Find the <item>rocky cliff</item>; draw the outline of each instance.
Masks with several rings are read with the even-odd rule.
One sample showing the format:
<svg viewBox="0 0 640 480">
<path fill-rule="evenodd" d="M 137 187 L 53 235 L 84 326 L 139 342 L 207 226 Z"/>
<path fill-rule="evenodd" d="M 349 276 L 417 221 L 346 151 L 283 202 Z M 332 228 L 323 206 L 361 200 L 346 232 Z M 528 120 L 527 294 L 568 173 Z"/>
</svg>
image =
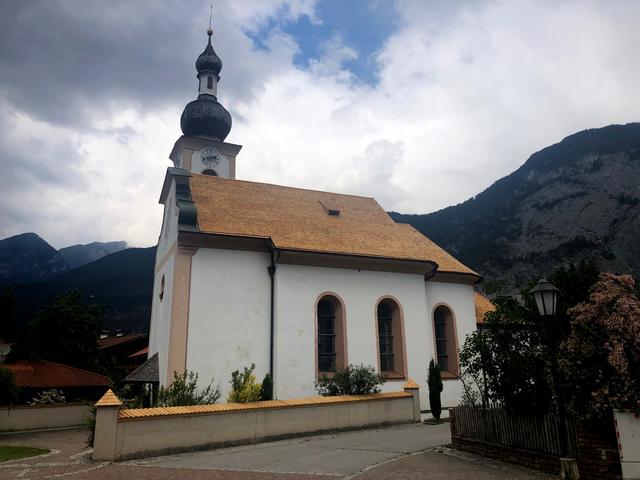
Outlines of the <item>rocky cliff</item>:
<svg viewBox="0 0 640 480">
<path fill-rule="evenodd" d="M 520 286 L 530 278 L 549 272 L 556 266 L 594 256 L 605 270 L 630 273 L 640 279 L 640 123 L 633 123 L 582 131 L 534 154 L 516 171 L 496 182 L 483 192 L 465 202 L 428 215 L 407 215 L 392 213 L 397 222 L 410 223 L 455 256 L 490 280 L 500 280 L 511 288 Z"/>
</svg>

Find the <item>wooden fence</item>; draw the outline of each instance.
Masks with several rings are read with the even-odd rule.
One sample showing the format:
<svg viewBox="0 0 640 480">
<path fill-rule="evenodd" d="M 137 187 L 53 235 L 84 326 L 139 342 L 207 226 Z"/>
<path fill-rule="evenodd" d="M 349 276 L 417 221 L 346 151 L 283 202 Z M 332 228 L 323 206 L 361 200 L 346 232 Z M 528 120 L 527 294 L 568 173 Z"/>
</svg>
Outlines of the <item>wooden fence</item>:
<svg viewBox="0 0 640 480">
<path fill-rule="evenodd" d="M 540 416 L 519 416 L 511 414 L 500 408 L 491 408 L 485 409 L 470 407 L 457 407 L 452 409 L 454 414 L 454 424 L 452 424 L 452 435 L 485 442 L 504 445 L 516 448 L 559 456 L 561 454 L 558 417 L 550 415 Z M 566 420 L 568 452 L 573 458 L 577 458 L 578 454 L 575 426 L 572 421 Z"/>
</svg>

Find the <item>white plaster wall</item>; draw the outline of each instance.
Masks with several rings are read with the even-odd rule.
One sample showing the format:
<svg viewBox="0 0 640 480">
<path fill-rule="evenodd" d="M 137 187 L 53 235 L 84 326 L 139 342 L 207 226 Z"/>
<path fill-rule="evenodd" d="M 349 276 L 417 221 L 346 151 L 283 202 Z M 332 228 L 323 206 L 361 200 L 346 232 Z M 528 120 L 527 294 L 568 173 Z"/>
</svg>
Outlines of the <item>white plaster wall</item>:
<svg viewBox="0 0 640 480">
<path fill-rule="evenodd" d="M 447 304 L 454 314 L 456 327 L 458 348 L 461 348 L 467 335 L 476 329 L 476 324 L 473 287 L 469 285 L 444 282 L 427 281 L 425 285 L 429 315 L 432 319 L 433 311 L 438 304 Z M 462 394 L 462 386 L 460 380 L 443 380 L 442 407 L 453 407 L 458 405 Z M 429 332 L 431 352 L 435 352 L 435 345 L 433 325 L 431 321 Z M 428 396 L 428 391 L 424 394 Z M 432 354 L 435 359 L 435 353 Z"/>
<path fill-rule="evenodd" d="M 152 315 L 150 327 L 149 348 L 148 358 L 159 352 L 159 372 L 161 384 L 164 385 L 164 381 L 167 377 L 167 368 L 171 315 L 171 311 L 173 278 L 175 254 L 172 254 L 163 266 L 156 274 L 154 278 L 154 285 L 152 301 Z M 165 285 L 163 299 L 159 300 L 160 286 L 161 281 L 163 274 L 165 277 Z"/>
<path fill-rule="evenodd" d="M 333 292 L 343 300 L 346 312 L 347 348 L 347 359 L 349 363 L 370 365 L 378 369 L 376 306 L 381 297 L 389 295 L 395 297 L 403 309 L 408 376 L 416 380 L 421 386 L 421 408 L 426 408 L 426 369 L 433 350 L 430 321 L 425 293 L 424 279 L 421 275 L 288 265 L 279 265 L 276 274 L 277 313 L 276 358 L 276 391 L 278 398 L 290 398 L 316 394 L 313 383 L 315 379 L 315 302 L 320 295 L 326 292 Z M 406 380 L 388 380 L 383 387 L 383 391 L 398 391 Z"/>
<path fill-rule="evenodd" d="M 217 95 L 217 80 L 215 75 L 211 74 L 203 74 L 199 80 L 199 94 L 209 94 L 215 96 Z M 212 88 L 207 88 L 207 81 L 208 77 L 212 77 Z"/>
<path fill-rule="evenodd" d="M 623 480 L 631 480 L 640 478 L 640 419 L 635 415 L 629 412 L 615 411 L 614 414 L 616 431 L 618 436 L 618 445 L 621 463 Z"/>
<path fill-rule="evenodd" d="M 324 292 L 333 292 L 343 300 L 346 312 L 347 362 L 357 364 L 364 363 L 378 368 L 377 332 L 375 306 L 382 296 L 394 296 L 403 309 L 408 378 L 413 378 L 420 385 L 421 409 L 428 409 L 427 368 L 429 361 L 435 354 L 432 310 L 439 302 L 449 305 L 455 315 L 458 345 L 462 345 L 465 336 L 475 328 L 475 316 L 472 286 L 430 281 L 425 284 L 422 275 L 290 265 L 280 264 L 276 272 L 275 395 L 282 399 L 315 395 L 315 302 Z M 223 392 L 223 401 L 227 397 L 231 372 L 256 362 L 256 380 L 261 381 L 269 366 L 270 301 L 269 256 L 265 253 L 201 248 L 192 256 L 192 268 L 187 357 L 187 369 L 198 372 L 203 385 L 214 378 Z M 444 408 L 459 404 L 461 388 L 458 380 L 445 380 L 442 401 Z M 406 380 L 387 380 L 382 391 L 399 391 Z"/>
<path fill-rule="evenodd" d="M 230 178 L 230 173 L 229 158 L 218 150 L 220 154 L 220 163 L 216 165 L 209 166 L 204 164 L 201 159 L 201 153 L 204 148 L 203 149 L 196 151 L 192 154 L 191 161 L 191 171 L 195 173 L 201 173 L 205 170 L 210 169 L 214 170 L 218 176 L 226 178 Z"/>
<path fill-rule="evenodd" d="M 163 217 L 163 221 L 156 251 L 156 265 L 165 255 L 168 249 L 171 248 L 177 239 L 178 229 L 178 209 L 176 203 L 175 189 L 176 190 L 175 180 L 172 180 L 167 197 L 165 200 Z"/>
<path fill-rule="evenodd" d="M 198 372 L 201 384 L 209 383 L 212 378 L 220 385 L 223 395 L 222 401 L 226 400 L 230 386 L 231 373 L 255 362 L 257 382 L 261 382 L 269 367 L 270 297 L 270 282 L 267 268 L 270 263 L 269 255 L 265 253 L 216 249 L 199 248 L 192 258 L 192 268 L 188 334 L 187 369 Z"/>
<path fill-rule="evenodd" d="M 159 352 L 159 368 L 160 378 L 163 383 L 166 378 L 169 342 L 174 263 L 175 252 L 167 257 L 167 253 L 177 242 L 177 209 L 175 203 L 175 182 L 173 182 L 165 202 L 165 209 L 162 228 L 160 234 L 156 254 L 154 281 L 150 327 L 149 346 L 149 357 Z M 162 300 L 160 300 L 161 283 L 163 276 L 165 277 L 164 294 Z M 167 258 L 164 264 L 158 270 L 158 263 Z"/>
</svg>

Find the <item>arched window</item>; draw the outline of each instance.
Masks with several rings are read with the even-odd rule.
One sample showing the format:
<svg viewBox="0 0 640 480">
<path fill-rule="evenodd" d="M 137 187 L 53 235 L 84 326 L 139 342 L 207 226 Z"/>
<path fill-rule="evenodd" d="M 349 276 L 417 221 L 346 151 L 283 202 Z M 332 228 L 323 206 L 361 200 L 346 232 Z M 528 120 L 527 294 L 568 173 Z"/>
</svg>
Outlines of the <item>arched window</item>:
<svg viewBox="0 0 640 480">
<path fill-rule="evenodd" d="M 318 301 L 317 306 L 317 371 L 319 375 L 334 372 L 339 368 L 343 368 L 346 364 L 346 352 L 344 328 L 345 324 L 344 317 L 344 309 L 342 304 L 337 297 L 330 295 L 325 295 Z"/>
<path fill-rule="evenodd" d="M 208 89 L 212 89 L 213 87 L 213 78 L 212 76 L 208 76 L 207 79 L 207 87 Z"/>
<path fill-rule="evenodd" d="M 380 370 L 384 376 L 390 377 L 403 378 L 406 376 L 405 366 L 403 321 L 400 308 L 397 302 L 387 297 L 379 302 L 377 308 L 377 323 L 379 362 Z"/>
<path fill-rule="evenodd" d="M 211 169 L 206 169 L 201 173 L 205 175 L 218 176 L 216 172 L 217 171 L 215 171 Z"/>
<path fill-rule="evenodd" d="M 437 362 L 442 372 L 447 372 L 456 375 L 458 374 L 458 358 L 455 327 L 455 321 L 453 313 L 447 306 L 439 305 L 434 312 L 434 329 L 436 348 Z"/>
</svg>

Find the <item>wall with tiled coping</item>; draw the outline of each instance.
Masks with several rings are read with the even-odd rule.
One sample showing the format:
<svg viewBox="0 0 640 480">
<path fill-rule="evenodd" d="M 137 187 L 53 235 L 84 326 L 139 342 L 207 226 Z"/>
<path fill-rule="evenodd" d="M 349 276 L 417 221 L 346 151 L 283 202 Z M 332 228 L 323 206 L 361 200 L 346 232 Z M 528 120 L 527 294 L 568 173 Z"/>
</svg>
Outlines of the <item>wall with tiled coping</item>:
<svg viewBox="0 0 640 480">
<path fill-rule="evenodd" d="M 403 391 L 367 395 L 332 397 L 312 397 L 289 400 L 279 400 L 241 404 L 235 403 L 197 406 L 120 410 L 120 400 L 110 391 L 97 403 L 96 425 L 93 456 L 95 461 L 115 461 L 192 450 L 251 443 L 272 439 L 292 437 L 307 434 L 420 421 L 420 402 L 418 385 L 409 380 Z"/>
</svg>

